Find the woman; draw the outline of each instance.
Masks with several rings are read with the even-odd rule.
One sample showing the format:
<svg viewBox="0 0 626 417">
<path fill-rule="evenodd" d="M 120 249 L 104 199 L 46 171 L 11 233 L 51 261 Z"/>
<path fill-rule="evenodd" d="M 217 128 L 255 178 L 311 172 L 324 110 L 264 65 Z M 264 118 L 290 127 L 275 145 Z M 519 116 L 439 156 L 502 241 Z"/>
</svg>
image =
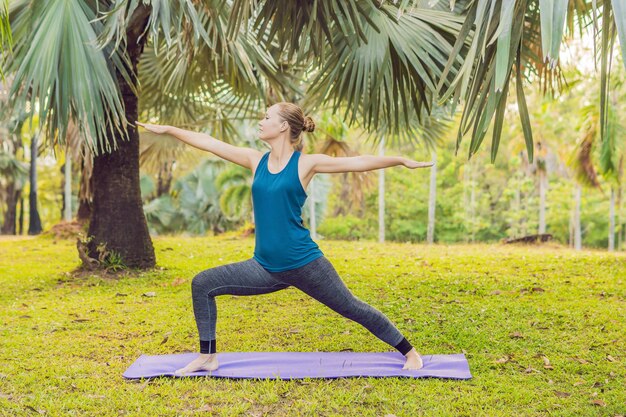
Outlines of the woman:
<svg viewBox="0 0 626 417">
<path fill-rule="evenodd" d="M 301 155 L 303 131 L 312 132 L 315 126 L 311 117 L 304 117 L 302 109 L 293 103 L 272 104 L 259 124 L 259 139 L 271 146 L 271 151 L 265 152 L 231 145 L 204 134 L 184 130 L 170 126 L 136 123 L 157 134 L 167 133 L 190 145 L 252 170 L 253 174 L 252 196 L 255 221 L 255 245 L 254 256 L 248 260 L 219 266 L 202 271 L 192 279 L 192 294 L 194 313 L 200 340 L 200 356 L 175 373 L 182 374 L 203 370 L 210 371 L 218 368 L 216 349 L 216 325 L 217 315 L 215 297 L 219 295 L 250 295 L 271 293 L 293 286 L 319 301 L 343 316 L 361 324 L 377 337 L 400 351 L 407 358 L 403 369 L 420 369 L 423 365 L 418 353 L 384 314 L 354 296 L 345 285 L 331 264 L 311 238 L 301 219 L 301 209 L 307 197 L 305 190 L 315 173 L 332 173 L 373 170 L 402 164 L 409 168 L 429 167 L 433 163 L 422 163 L 395 156 L 383 157 L 374 156 L 334 157 L 322 154 Z"/>
</svg>

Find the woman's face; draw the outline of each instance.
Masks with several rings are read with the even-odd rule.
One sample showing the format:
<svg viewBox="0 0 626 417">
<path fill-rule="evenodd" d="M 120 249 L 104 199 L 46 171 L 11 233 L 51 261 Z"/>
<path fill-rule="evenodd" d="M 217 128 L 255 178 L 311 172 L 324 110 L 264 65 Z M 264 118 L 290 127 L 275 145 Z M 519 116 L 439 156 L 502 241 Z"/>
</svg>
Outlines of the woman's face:
<svg viewBox="0 0 626 417">
<path fill-rule="evenodd" d="M 267 111 L 264 116 L 259 123 L 259 139 L 263 140 L 270 139 L 277 137 L 288 127 L 287 122 L 281 120 L 278 114 L 278 106 L 274 105 L 267 109 Z"/>
</svg>

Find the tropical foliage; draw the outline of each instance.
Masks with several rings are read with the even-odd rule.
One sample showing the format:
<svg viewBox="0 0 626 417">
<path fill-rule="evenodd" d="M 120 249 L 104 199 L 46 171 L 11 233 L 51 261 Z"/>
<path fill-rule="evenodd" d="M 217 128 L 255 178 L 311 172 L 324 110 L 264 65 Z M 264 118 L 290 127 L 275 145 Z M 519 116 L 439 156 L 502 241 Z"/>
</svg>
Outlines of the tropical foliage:
<svg viewBox="0 0 626 417">
<path fill-rule="evenodd" d="M 443 99 L 453 97 L 455 104 L 460 97 L 464 102 L 463 114 L 457 137 L 457 151 L 463 135 L 472 129 L 471 139 L 468 155 L 473 155 L 481 145 L 491 121 L 494 121 L 491 150 L 492 162 L 496 157 L 501 136 L 510 82 L 514 79 L 518 107 L 529 159 L 533 160 L 534 144 L 530 117 L 523 87 L 525 78 L 543 84 L 545 90 L 558 90 L 563 78 L 558 58 L 565 26 L 568 36 L 573 36 L 576 28 L 581 33 L 592 23 L 597 54 L 595 59 L 601 63 L 600 96 L 600 115 L 601 138 L 606 139 L 609 82 L 615 35 L 619 34 L 622 52 L 626 51 L 626 9 L 621 1 L 617 1 L 519 0 L 492 1 L 488 0 L 469 0 L 450 3 L 463 6 L 465 18 L 464 24 L 443 74 L 447 75 L 448 68 L 453 68 L 457 54 L 464 49 L 467 37 L 471 36 L 471 43 L 462 66 L 448 89 L 444 88 L 442 81 L 438 86 Z"/>
<path fill-rule="evenodd" d="M 537 152 L 534 162 L 529 160 L 519 119 L 513 110 L 505 116 L 502 138 L 502 150 L 509 157 L 496 159 L 495 163 L 489 163 L 489 153 L 477 153 L 469 162 L 461 155 L 454 157 L 455 149 L 453 138 L 446 140 L 447 146 L 439 148 L 436 221 L 436 242 L 498 241 L 507 238 L 515 238 L 538 233 L 540 214 L 540 189 L 541 171 L 545 172 L 547 183 L 545 217 L 547 231 L 559 242 L 573 245 L 575 200 L 573 196 L 578 183 L 582 185 L 581 216 L 579 220 L 584 246 L 610 248 L 611 187 L 615 193 L 614 216 L 616 248 L 623 248 L 626 241 L 626 215 L 621 176 L 626 148 L 626 131 L 616 117 L 612 123 L 610 140 L 601 142 L 599 125 L 599 76 L 587 72 L 576 65 L 591 51 L 582 49 L 569 59 L 572 64 L 561 68 L 568 85 L 557 99 L 547 97 L 537 88 L 530 89 L 528 95 L 529 109 Z M 425 172 L 407 172 L 401 169 L 388 169 L 386 200 L 387 239 L 402 241 L 424 241 L 426 236 L 428 180 Z M 328 237 L 344 239 L 376 239 L 378 226 L 377 211 L 378 191 L 374 185 L 365 190 L 366 205 L 361 209 L 354 208 L 348 213 L 326 220 L 320 227 L 320 233 Z M 620 65 L 614 71 L 613 107 L 617 113 L 622 112 L 625 91 L 620 79 L 625 77 L 619 56 L 616 62 Z M 336 179 L 329 206 L 334 213 L 347 204 L 340 197 L 341 181 Z M 419 161 L 429 157 L 428 151 L 423 149 L 410 154 Z M 463 142 L 460 149 L 465 154 L 470 142 Z M 615 170 L 605 170 L 604 166 L 614 166 Z M 510 98 L 508 105 L 513 107 L 514 101 Z M 607 153 L 608 142 L 612 146 Z"/>
<path fill-rule="evenodd" d="M 9 17 L 8 10 L 8 0 L 3 0 L 0 3 L 0 60 L 6 52 L 6 50 L 10 48 L 12 39 L 10 27 Z M 0 66 L 0 76 L 3 80 L 4 78 L 3 70 Z"/>
<path fill-rule="evenodd" d="M 43 143 L 65 149 L 70 123 L 76 124 L 88 166 L 93 166 L 93 200 L 89 234 L 94 236 L 89 251 L 93 255 L 98 244 L 105 243 L 122 254 L 129 266 L 154 266 L 154 254 L 142 209 L 139 170 L 139 137 L 132 123 L 138 118 L 156 119 L 161 123 L 206 130 L 225 141 L 237 139 L 235 121 L 253 118 L 269 101 L 301 99 L 307 112 L 329 109 L 341 115 L 351 128 L 362 128 L 379 139 L 384 132 L 388 144 L 404 151 L 428 136 L 419 133 L 435 131 L 438 107 L 453 113 L 459 103 L 463 104 L 455 148 L 458 152 L 463 135 L 472 130 L 467 155 L 475 155 L 488 131 L 492 129 L 491 160 L 495 160 L 502 136 L 508 100 L 514 89 L 529 162 L 533 162 L 535 150 L 531 114 L 526 102 L 525 85 L 538 82 L 546 91 L 555 92 L 562 87 L 563 76 L 558 57 L 563 34 L 568 37 L 592 24 L 600 74 L 598 127 L 603 143 L 610 134 L 611 114 L 609 92 L 615 37 L 624 50 L 626 12 L 620 1 L 454 0 L 323 2 L 293 1 L 205 0 L 200 2 L 120 0 L 109 4 L 98 1 L 57 0 L 46 1 L 12 0 L 7 7 L 11 32 L 6 31 L 8 21 L 0 19 L 4 39 L 13 38 L 14 52 L 2 56 L 2 70 L 13 77 L 7 109 L 39 111 L 39 125 L 45 132 Z M 162 167 L 163 178 L 170 178 L 171 163 Z M 231 192 L 244 196 L 246 187 Z"/>
<path fill-rule="evenodd" d="M 179 233 L 184 233 L 204 235 L 209 231 L 216 233 L 224 232 L 236 224 L 228 213 L 222 210 L 221 201 L 222 192 L 216 182 L 217 178 L 227 172 L 224 166 L 224 161 L 218 160 L 205 160 L 190 173 L 175 182 L 170 193 L 164 194 L 152 199 L 148 198 L 154 191 L 154 181 L 147 175 L 142 176 L 142 194 L 149 196 L 145 199 L 144 210 L 151 230 L 154 234 Z"/>
</svg>

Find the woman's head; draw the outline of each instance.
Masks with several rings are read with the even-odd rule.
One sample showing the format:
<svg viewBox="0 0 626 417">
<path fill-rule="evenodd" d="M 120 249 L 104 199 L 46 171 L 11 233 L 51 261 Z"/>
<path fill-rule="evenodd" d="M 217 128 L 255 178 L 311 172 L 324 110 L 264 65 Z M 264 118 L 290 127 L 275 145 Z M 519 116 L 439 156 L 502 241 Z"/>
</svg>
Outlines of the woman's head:
<svg viewBox="0 0 626 417">
<path fill-rule="evenodd" d="M 313 132 L 315 128 L 315 122 L 308 116 L 305 117 L 301 108 L 293 103 L 281 102 L 273 105 L 268 109 L 264 117 L 259 123 L 260 130 L 259 134 L 259 138 L 263 140 L 278 138 L 281 135 L 286 133 L 295 151 L 301 151 L 303 147 L 301 132 Z"/>
</svg>

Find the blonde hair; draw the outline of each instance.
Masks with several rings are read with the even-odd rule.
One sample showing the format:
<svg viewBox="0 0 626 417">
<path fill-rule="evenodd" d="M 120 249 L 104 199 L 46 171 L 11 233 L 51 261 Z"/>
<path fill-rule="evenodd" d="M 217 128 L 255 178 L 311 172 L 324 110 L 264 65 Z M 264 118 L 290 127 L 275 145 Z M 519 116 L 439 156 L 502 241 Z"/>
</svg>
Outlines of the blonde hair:
<svg viewBox="0 0 626 417">
<path fill-rule="evenodd" d="M 298 105 L 287 102 L 281 102 L 277 104 L 279 108 L 278 114 L 282 120 L 288 123 L 290 127 L 290 142 L 296 151 L 301 151 L 303 148 L 303 143 L 301 134 L 303 131 L 308 132 L 313 132 L 315 128 L 315 124 L 312 118 L 308 116 L 305 117 L 302 109 Z"/>
</svg>

